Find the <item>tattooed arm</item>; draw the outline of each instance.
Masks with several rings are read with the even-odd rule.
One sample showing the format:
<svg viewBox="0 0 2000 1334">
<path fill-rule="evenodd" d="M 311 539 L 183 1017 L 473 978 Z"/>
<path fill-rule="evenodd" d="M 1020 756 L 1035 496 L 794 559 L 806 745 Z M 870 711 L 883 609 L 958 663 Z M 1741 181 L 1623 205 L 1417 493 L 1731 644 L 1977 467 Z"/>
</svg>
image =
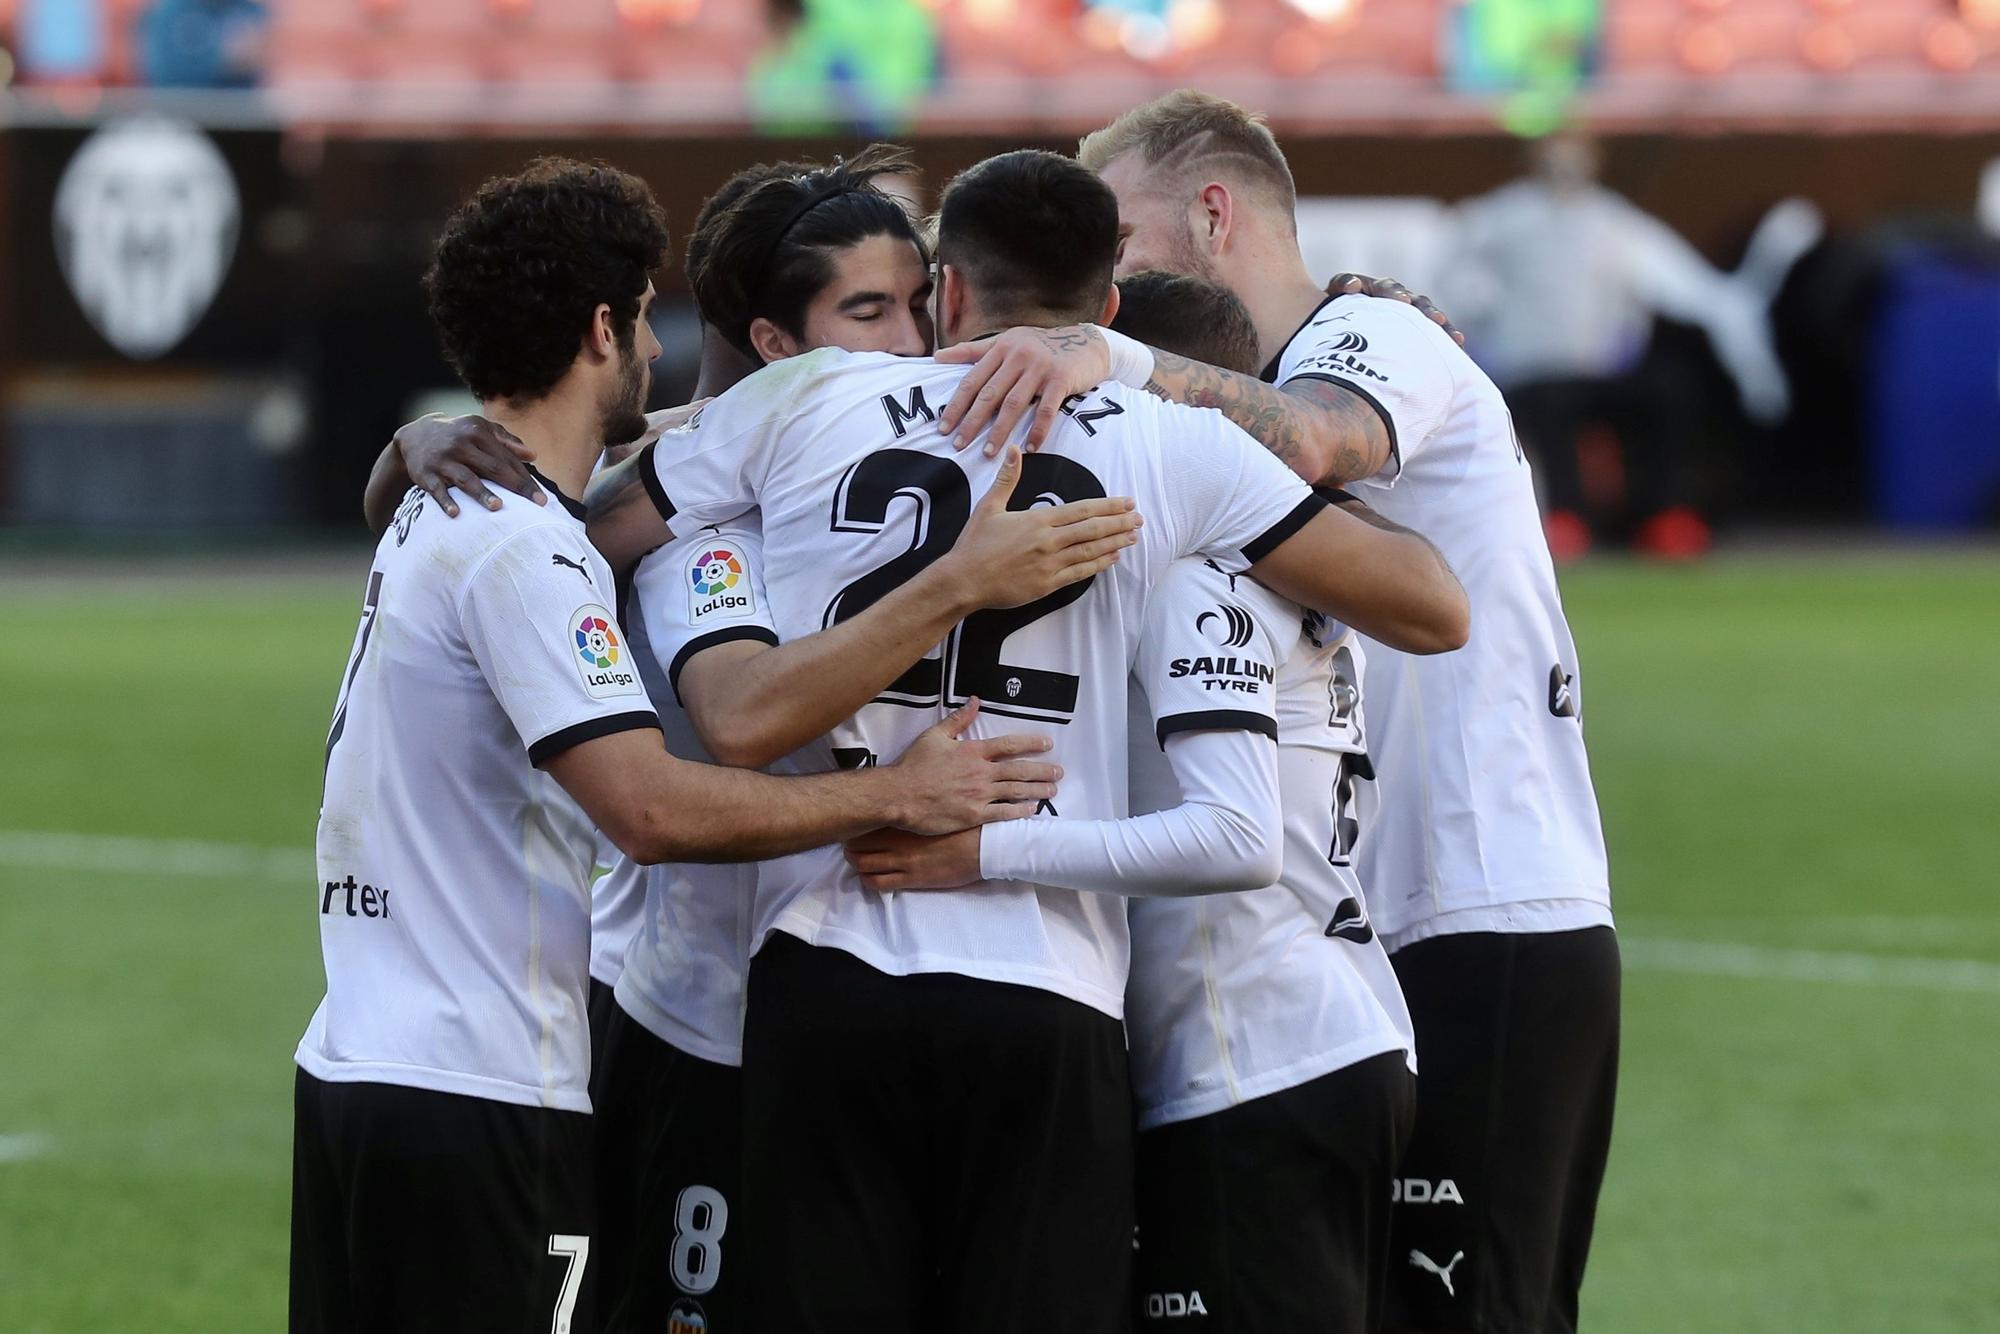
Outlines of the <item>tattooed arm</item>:
<svg viewBox="0 0 2000 1334">
<path fill-rule="evenodd" d="M 644 483 L 644 471 L 653 464 L 643 449 L 602 470 L 591 480 L 585 494 L 588 536 L 618 578 L 623 580 L 647 553 L 671 540 L 674 535 Z"/>
<path fill-rule="evenodd" d="M 1167 400 L 1216 409 L 1245 430 L 1308 482 L 1338 486 L 1375 474 L 1390 461 L 1392 444 L 1384 418 L 1363 395 L 1329 380 L 1301 377 L 1282 387 L 1156 349 L 1154 373 L 1145 390 Z"/>
<path fill-rule="evenodd" d="M 1387 423 L 1363 395 L 1323 378 L 1299 378 L 1282 387 L 1155 349 L 1155 369 L 1145 390 L 1167 400 L 1218 409 L 1309 482 L 1342 485 L 1372 475 L 1387 464 L 1392 454 Z M 1032 410 L 1025 445 L 1032 450 L 1046 438 L 1066 397 L 1086 391 L 1110 376 L 1109 349 L 1094 326 L 1068 326 L 1054 329 L 1016 328 L 984 342 L 944 348 L 937 356 L 943 362 L 975 363 L 938 419 L 962 449 L 990 423 L 986 452 L 995 454 Z"/>
</svg>

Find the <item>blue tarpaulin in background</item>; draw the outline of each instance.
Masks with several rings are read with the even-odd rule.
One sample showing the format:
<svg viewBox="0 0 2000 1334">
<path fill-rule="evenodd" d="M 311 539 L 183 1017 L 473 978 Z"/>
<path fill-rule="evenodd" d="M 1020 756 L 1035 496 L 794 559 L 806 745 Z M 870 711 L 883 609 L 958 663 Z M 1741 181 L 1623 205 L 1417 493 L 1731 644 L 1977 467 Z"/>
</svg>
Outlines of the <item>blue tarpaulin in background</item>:
<svg viewBox="0 0 2000 1334">
<path fill-rule="evenodd" d="M 1863 361 L 1863 387 L 1874 514 L 1886 523 L 1908 528 L 1972 529 L 2000 520 L 2000 265 L 1912 246 L 1892 256 L 1886 271 L 1872 341 L 1875 355 Z"/>
</svg>

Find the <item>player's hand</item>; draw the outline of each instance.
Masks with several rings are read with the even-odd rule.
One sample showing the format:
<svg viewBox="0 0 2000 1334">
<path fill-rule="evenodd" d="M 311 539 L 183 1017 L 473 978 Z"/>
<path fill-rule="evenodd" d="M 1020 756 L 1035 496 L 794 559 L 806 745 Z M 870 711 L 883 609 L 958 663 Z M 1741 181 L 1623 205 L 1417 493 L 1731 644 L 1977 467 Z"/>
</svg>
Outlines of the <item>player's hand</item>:
<svg viewBox="0 0 2000 1334">
<path fill-rule="evenodd" d="M 483 479 L 543 505 L 547 498 L 526 465 L 536 454 L 504 427 L 476 414 L 450 418 L 431 413 L 399 428 L 392 440 L 413 483 L 434 499 L 447 517 L 456 517 L 459 509 L 447 492 L 454 487 L 489 510 L 498 510 L 503 502 L 483 485 Z"/>
<path fill-rule="evenodd" d="M 1462 347 L 1466 342 L 1465 336 L 1439 307 L 1427 297 L 1412 292 L 1402 284 L 1392 279 L 1375 278 L 1349 273 L 1336 274 L 1325 289 L 1330 296 L 1357 294 L 1398 301 L 1411 305 L 1441 327 Z"/>
<path fill-rule="evenodd" d="M 713 401 L 712 397 L 703 397 L 681 406 L 664 409 L 645 414 L 646 429 L 637 439 L 620 448 L 635 450 L 655 441 L 667 431 L 677 429 L 687 424 L 700 410 Z"/>
<path fill-rule="evenodd" d="M 645 414 L 645 428 L 639 436 L 627 442 L 607 445 L 603 451 L 603 466 L 608 468 L 622 462 L 669 431 L 685 425 L 712 398 L 701 398 L 684 405 Z"/>
<path fill-rule="evenodd" d="M 981 831 L 976 828 L 938 837 L 928 837 L 895 830 L 878 830 L 848 843 L 843 851 L 847 861 L 856 869 L 865 888 L 878 892 L 909 890 L 940 890 L 960 888 L 980 879 Z"/>
<path fill-rule="evenodd" d="M 1099 498 L 1062 504 L 1011 508 L 1022 471 L 1021 449 L 1009 445 L 994 483 L 973 510 L 969 521 L 949 552 L 936 563 L 937 573 L 960 590 L 955 599 L 969 613 L 978 609 L 1020 606 L 1102 572 L 1117 562 L 1121 550 L 1136 543 L 1143 520 L 1128 497 Z"/>
<path fill-rule="evenodd" d="M 1033 415 L 1024 445 L 1030 452 L 1043 444 L 1056 422 L 1062 404 L 1073 395 L 1083 393 L 1111 376 L 1110 346 L 1094 326 L 1078 325 L 1058 328 L 1018 327 L 986 340 L 953 345 L 938 352 L 937 361 L 974 365 L 940 415 L 937 423 L 959 449 L 966 447 L 991 423 L 985 451 L 990 458 L 1011 440 L 1014 429 L 1032 409 Z"/>
<path fill-rule="evenodd" d="M 1048 751 L 1052 744 L 1048 737 L 1020 733 L 980 740 L 961 740 L 979 712 L 977 698 L 919 736 L 892 768 L 903 780 L 896 826 L 914 833 L 938 835 L 955 832 L 996 820 L 1023 818 L 1033 813 L 1038 803 L 1053 796 L 1062 770 L 1050 762 L 1022 758 Z"/>
</svg>

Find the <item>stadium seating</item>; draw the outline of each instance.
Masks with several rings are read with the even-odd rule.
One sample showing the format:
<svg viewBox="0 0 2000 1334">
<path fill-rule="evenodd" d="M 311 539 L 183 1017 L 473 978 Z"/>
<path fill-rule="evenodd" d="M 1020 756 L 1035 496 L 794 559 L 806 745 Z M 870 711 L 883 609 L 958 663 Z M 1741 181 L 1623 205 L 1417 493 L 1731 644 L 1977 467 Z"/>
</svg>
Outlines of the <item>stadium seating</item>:
<svg viewBox="0 0 2000 1334">
<path fill-rule="evenodd" d="M 276 88 L 343 94 L 350 109 L 382 105 L 367 89 L 426 96 L 440 107 L 475 114 L 523 97 L 607 123 L 681 109 L 710 124 L 746 117 L 742 73 L 768 40 L 764 5 L 716 0 L 290 0 L 273 11 L 270 80 Z M 1323 23 L 1283 0 L 1228 0 L 1188 30 L 1193 40 L 1174 50 L 1155 50 L 1145 29 L 1049 0 L 929 0 L 939 23 L 941 80 L 931 100 L 944 123 L 1057 122 L 1188 79 L 1254 96 L 1293 115 L 1333 123 L 1435 113 L 1442 105 L 1443 28 L 1455 8 L 1449 0 L 1360 0 Z M 1615 0 L 1608 4 L 1596 84 L 1608 105 L 1667 107 L 1715 97 L 1739 107 L 1836 109 L 1843 100 L 1864 107 L 1875 93 L 2000 67 L 2000 2 L 1926 0 Z M 122 13 L 141 0 L 115 0 Z"/>
</svg>

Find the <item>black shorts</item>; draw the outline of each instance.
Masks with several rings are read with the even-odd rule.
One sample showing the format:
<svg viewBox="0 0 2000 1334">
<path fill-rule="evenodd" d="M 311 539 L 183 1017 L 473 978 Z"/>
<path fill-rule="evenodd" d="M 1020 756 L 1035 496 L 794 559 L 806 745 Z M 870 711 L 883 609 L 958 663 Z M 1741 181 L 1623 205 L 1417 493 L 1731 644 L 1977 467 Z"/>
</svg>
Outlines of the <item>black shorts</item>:
<svg viewBox="0 0 2000 1334">
<path fill-rule="evenodd" d="M 942 973 L 889 976 L 836 949 L 812 947 L 779 933 L 751 961 L 745 1034 L 745 1216 L 752 1252 L 751 1324 L 760 1334 L 930 1334 L 947 1329 L 959 1334 L 1116 1334 L 1128 1326 L 1132 1230 L 1131 1102 L 1122 1024 L 1104 1013 L 1045 991 Z"/>
<path fill-rule="evenodd" d="M 300 1070 L 296 1080 L 289 1329 L 295 1334 L 541 1334 L 594 1332 L 590 1246 L 592 1230 L 590 1115 L 386 1084 L 323 1082 Z"/>
<path fill-rule="evenodd" d="M 1380 1324 L 1389 1243 L 1391 1182 L 1415 1112 L 1416 1082 L 1401 1051 L 1370 1058 L 1297 1086 L 1210 1114 L 1145 1130 L 1137 1136 L 1138 1249 L 1136 1259 L 1139 1328 L 1144 1331 L 1204 1331 L 1221 1334 L 1368 1334 Z"/>
<path fill-rule="evenodd" d="M 1577 1306 L 1611 1134 L 1619 1042 L 1620 959 L 1612 928 L 1541 934 L 1473 933 L 1436 937 L 1406 947 L 1391 956 L 1414 1019 L 1419 1063 L 1417 1122 L 1396 1183 L 1389 1326 L 1462 1334 L 1568 1334 L 1577 1327 Z"/>
<path fill-rule="evenodd" d="M 605 1066 L 605 1045 L 614 1013 L 618 1009 L 615 999 L 614 987 L 593 977 L 588 981 L 586 1013 L 589 1030 L 591 1059 L 589 1087 L 593 1112 L 600 1110 L 600 1091 L 601 1073 Z"/>
<path fill-rule="evenodd" d="M 662 1040 L 614 1004 L 606 1030 L 603 1063 L 596 1097 L 598 1210 L 598 1307 L 606 1334 L 735 1334 L 744 1329 L 743 1294 L 752 1276 L 744 1265 L 739 1187 L 742 1149 L 740 1069 L 696 1058 Z"/>
</svg>

